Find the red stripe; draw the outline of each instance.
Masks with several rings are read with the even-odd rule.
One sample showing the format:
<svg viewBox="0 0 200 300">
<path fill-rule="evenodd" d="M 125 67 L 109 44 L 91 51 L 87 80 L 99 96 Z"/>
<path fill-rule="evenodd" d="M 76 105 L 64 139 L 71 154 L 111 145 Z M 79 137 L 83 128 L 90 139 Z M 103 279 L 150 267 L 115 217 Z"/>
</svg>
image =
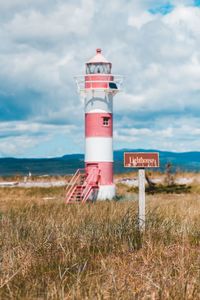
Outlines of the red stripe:
<svg viewBox="0 0 200 300">
<path fill-rule="evenodd" d="M 94 75 L 85 76 L 85 88 L 109 88 L 109 82 L 114 80 L 114 77 L 111 75 L 102 75 L 104 76 L 96 74 Z"/>
<path fill-rule="evenodd" d="M 113 184 L 113 163 L 111 162 L 103 162 L 91 163 L 87 162 L 85 165 L 86 171 L 86 173 L 90 173 L 90 169 L 93 168 L 94 168 L 95 165 L 99 168 L 100 172 L 100 185 L 109 185 Z"/>
<path fill-rule="evenodd" d="M 85 136 L 88 137 L 112 137 L 113 133 L 113 121 L 112 114 L 110 113 L 86 113 L 85 116 Z"/>
</svg>

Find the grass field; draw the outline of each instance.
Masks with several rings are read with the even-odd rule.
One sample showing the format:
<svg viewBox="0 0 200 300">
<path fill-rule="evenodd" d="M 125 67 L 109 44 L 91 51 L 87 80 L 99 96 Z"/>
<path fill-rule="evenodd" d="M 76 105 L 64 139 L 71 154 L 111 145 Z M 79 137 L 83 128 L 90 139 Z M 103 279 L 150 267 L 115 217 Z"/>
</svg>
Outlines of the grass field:
<svg viewBox="0 0 200 300">
<path fill-rule="evenodd" d="M 146 232 L 142 234 L 137 229 L 137 201 L 122 201 L 100 202 L 95 204 L 77 205 L 64 205 L 64 188 L 33 188 L 29 189 L 17 188 L 0 188 L 0 220 L 1 224 L 0 239 L 0 299 L 181 299 L 200 299 L 200 195 L 197 187 L 187 194 L 159 194 L 147 196 L 147 219 Z M 127 193 L 126 188 L 119 185 L 119 193 Z M 129 199 L 136 199 L 135 194 L 130 194 Z"/>
</svg>

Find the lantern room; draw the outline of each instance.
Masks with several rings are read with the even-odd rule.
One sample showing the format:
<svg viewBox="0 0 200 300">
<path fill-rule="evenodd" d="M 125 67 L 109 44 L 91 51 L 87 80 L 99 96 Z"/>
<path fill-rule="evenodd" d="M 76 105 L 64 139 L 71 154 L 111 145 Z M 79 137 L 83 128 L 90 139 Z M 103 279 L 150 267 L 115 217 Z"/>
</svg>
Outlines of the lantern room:
<svg viewBox="0 0 200 300">
<path fill-rule="evenodd" d="M 100 48 L 96 49 L 96 55 L 90 60 L 86 63 L 86 74 L 111 74 L 111 72 L 112 64 L 106 60 L 102 54 L 100 53 L 102 52 Z"/>
<path fill-rule="evenodd" d="M 112 64 L 105 59 L 101 52 L 102 52 L 100 48 L 96 49 L 96 55 L 86 63 L 85 89 L 110 89 L 110 83 L 113 82 L 114 78 L 111 74 L 111 72 Z M 117 89 L 117 87 L 115 83 L 114 84 L 114 88 Z"/>
<path fill-rule="evenodd" d="M 95 56 L 88 61 L 85 65 L 85 72 L 84 76 L 77 76 L 75 77 L 78 89 L 79 90 L 77 91 L 90 93 L 91 91 L 94 93 L 105 92 L 108 94 L 113 93 L 115 94 L 121 90 L 122 80 L 123 82 L 122 76 L 118 75 L 113 75 L 112 72 L 112 63 L 107 60 L 102 54 L 102 49 L 98 48 L 97 47 Z"/>
</svg>

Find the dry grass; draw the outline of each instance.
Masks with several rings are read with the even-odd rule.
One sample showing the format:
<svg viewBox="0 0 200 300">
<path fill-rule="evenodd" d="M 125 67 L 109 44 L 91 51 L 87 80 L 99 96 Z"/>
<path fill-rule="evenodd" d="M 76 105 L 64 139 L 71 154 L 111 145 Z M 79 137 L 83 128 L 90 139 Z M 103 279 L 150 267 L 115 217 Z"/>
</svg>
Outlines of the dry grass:
<svg viewBox="0 0 200 300">
<path fill-rule="evenodd" d="M 65 205 L 63 199 L 63 189 L 59 188 L 44 189 L 40 188 L 25 189 L 15 188 L 0 189 L 0 220 L 1 224 L 0 241 L 0 299 L 181 299 L 200 299 L 200 197 L 197 193 L 184 195 L 156 195 L 147 197 L 147 224 L 145 234 L 140 234 L 137 228 L 137 203 L 133 201 L 115 201 L 84 205 Z M 47 197 L 55 197 L 49 201 Z"/>
</svg>

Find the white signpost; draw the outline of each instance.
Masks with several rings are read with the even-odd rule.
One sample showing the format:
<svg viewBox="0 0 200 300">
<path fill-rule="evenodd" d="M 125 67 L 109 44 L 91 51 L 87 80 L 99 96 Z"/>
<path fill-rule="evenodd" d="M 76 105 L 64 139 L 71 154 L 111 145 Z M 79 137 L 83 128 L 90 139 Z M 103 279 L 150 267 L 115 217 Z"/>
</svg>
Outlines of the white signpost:
<svg viewBox="0 0 200 300">
<path fill-rule="evenodd" d="M 145 169 L 139 169 L 138 172 L 138 178 L 139 196 L 139 210 L 138 214 L 139 222 L 139 228 L 143 230 L 144 228 L 145 230 Z"/>
<path fill-rule="evenodd" d="M 138 177 L 139 197 L 139 207 L 138 211 L 139 227 L 142 232 L 145 228 L 145 168 L 158 168 L 159 166 L 159 153 L 149 152 L 142 152 L 138 153 L 134 152 L 125 152 L 124 155 L 124 167 L 131 168 L 138 168 Z"/>
</svg>

